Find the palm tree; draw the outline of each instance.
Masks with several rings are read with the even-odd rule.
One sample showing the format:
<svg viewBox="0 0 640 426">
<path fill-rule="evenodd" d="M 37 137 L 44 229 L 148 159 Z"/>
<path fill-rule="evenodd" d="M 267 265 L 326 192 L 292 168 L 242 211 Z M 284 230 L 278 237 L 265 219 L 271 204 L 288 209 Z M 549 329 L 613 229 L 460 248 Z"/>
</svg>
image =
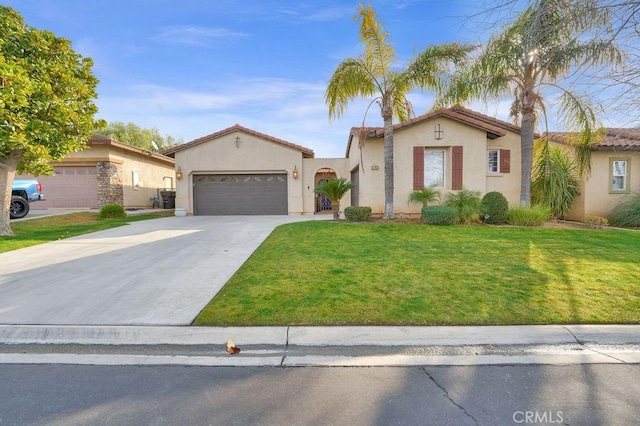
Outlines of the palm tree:
<svg viewBox="0 0 640 426">
<path fill-rule="evenodd" d="M 408 202 L 413 203 L 422 203 L 423 207 L 427 207 L 430 202 L 439 201 L 441 197 L 441 193 L 432 186 L 428 187 L 424 187 L 420 189 L 414 191 L 410 194 L 408 198 Z"/>
<path fill-rule="evenodd" d="M 358 97 L 372 98 L 380 106 L 381 114 L 384 124 L 384 163 L 385 197 L 384 219 L 390 219 L 394 216 L 393 199 L 394 182 L 393 165 L 393 116 L 402 121 L 408 119 L 411 113 L 411 106 L 406 97 L 409 92 L 417 87 L 424 89 L 434 89 L 440 86 L 443 72 L 449 71 L 451 64 L 456 64 L 465 58 L 471 47 L 464 45 L 454 44 L 430 46 L 414 58 L 404 69 L 399 71 L 395 68 L 396 60 L 395 50 L 387 40 L 388 34 L 384 29 L 384 25 L 378 21 L 375 11 L 370 5 L 359 4 L 356 19 L 361 23 L 359 34 L 361 43 L 364 47 L 364 53 L 356 58 L 347 58 L 339 64 L 329 81 L 325 94 L 325 100 L 328 106 L 330 119 L 338 118 L 344 113 L 349 102 Z M 361 136 L 360 145 L 364 142 Z"/>
<path fill-rule="evenodd" d="M 594 8 L 591 0 L 535 0 L 513 24 L 491 38 L 478 55 L 463 69 L 458 69 L 448 89 L 442 93 L 437 104 L 441 106 L 459 103 L 474 99 L 484 100 L 515 96 L 511 108 L 511 115 L 521 126 L 521 205 L 530 204 L 532 162 L 535 127 L 541 112 L 544 117 L 546 111 L 544 93 L 547 88 L 560 95 L 559 112 L 566 125 L 579 134 L 575 137 L 580 172 L 590 173 L 590 147 L 597 139 L 597 120 L 593 109 L 586 98 L 569 89 L 571 81 L 581 71 L 590 66 L 617 65 L 622 61 L 622 53 L 612 41 L 588 37 L 592 29 L 606 27 L 610 21 L 606 9 Z"/>
<path fill-rule="evenodd" d="M 345 178 L 341 178 L 339 179 L 334 179 L 322 182 L 314 188 L 314 192 L 323 195 L 331 201 L 333 216 L 334 221 L 339 219 L 340 201 L 348 190 L 355 187 L 355 184 L 351 182 L 347 182 Z"/>
</svg>

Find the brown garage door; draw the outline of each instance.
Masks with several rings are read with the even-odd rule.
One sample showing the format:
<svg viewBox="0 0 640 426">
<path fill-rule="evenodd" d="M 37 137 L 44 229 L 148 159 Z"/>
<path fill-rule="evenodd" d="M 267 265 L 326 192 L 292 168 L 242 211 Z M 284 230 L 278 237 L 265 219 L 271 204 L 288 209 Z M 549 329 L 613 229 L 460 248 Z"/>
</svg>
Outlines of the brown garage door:
<svg viewBox="0 0 640 426">
<path fill-rule="evenodd" d="M 288 215 L 287 174 L 246 174 L 240 175 L 227 174 L 223 175 L 194 175 L 194 206 L 196 215 Z"/>
<path fill-rule="evenodd" d="M 98 200 L 97 170 L 95 166 L 78 166 L 66 167 L 54 167 L 55 175 L 36 177 L 42 184 L 43 190 L 46 200 L 33 203 L 29 206 L 33 209 L 60 208 L 98 208 Z M 27 175 L 25 176 L 16 176 L 16 179 L 29 179 L 34 177 Z"/>
</svg>

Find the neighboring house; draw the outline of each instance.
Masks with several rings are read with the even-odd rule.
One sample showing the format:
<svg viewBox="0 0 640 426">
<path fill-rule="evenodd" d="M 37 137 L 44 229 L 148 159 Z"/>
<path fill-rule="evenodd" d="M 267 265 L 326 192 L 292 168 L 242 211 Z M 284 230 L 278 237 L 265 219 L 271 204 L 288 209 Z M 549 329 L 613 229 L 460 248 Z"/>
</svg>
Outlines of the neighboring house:
<svg viewBox="0 0 640 426">
<path fill-rule="evenodd" d="M 158 197 L 158 190 L 174 188 L 175 166 L 172 158 L 118 142 L 111 137 L 95 135 L 88 141 L 86 150 L 70 154 L 61 161 L 52 164 L 55 174 L 50 176 L 42 176 L 36 177 L 41 181 L 46 200 L 31 204 L 31 209 L 62 208 L 96 208 L 115 203 L 128 207 L 153 207 L 152 199 Z M 17 175 L 16 179 L 32 177 L 31 175 Z"/>
<path fill-rule="evenodd" d="M 607 128 L 601 142 L 592 147 L 591 175 L 582 179 L 581 184 L 581 193 L 576 199 L 567 215 L 567 219 L 580 220 L 585 217 L 594 215 L 607 217 L 610 211 L 631 192 L 640 191 L 640 129 Z M 549 133 L 549 139 L 564 146 L 568 146 L 567 133 Z"/>
</svg>

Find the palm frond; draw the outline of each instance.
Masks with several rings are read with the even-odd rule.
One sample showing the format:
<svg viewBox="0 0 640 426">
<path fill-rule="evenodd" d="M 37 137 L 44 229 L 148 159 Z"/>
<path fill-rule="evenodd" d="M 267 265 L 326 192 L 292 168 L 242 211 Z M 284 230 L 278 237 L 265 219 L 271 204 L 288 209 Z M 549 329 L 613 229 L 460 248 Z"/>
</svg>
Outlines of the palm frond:
<svg viewBox="0 0 640 426">
<path fill-rule="evenodd" d="M 387 42 L 388 32 L 384 30 L 384 25 L 378 19 L 375 11 L 370 4 L 368 5 L 360 4 L 358 7 L 358 14 L 356 18 L 361 24 L 359 33 L 361 42 L 365 49 L 364 57 L 368 67 L 372 72 L 375 77 L 381 79 L 386 84 L 386 77 L 391 66 L 395 63 L 396 57 L 395 51 L 392 45 Z"/>
<path fill-rule="evenodd" d="M 371 70 L 367 69 L 364 61 L 359 58 L 348 58 L 341 62 L 336 69 L 330 79 L 325 92 L 325 101 L 329 110 L 329 118 L 336 118 L 342 116 L 346 109 L 350 101 L 358 97 L 370 97 L 375 95 L 378 89 L 376 85 L 377 81 L 372 78 Z"/>
</svg>

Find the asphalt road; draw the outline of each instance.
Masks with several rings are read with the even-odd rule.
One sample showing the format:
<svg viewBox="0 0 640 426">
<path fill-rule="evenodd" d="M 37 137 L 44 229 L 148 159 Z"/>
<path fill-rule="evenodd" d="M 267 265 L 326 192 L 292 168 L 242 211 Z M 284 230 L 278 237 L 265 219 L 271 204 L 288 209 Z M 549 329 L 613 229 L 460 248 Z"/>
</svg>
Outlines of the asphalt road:
<svg viewBox="0 0 640 426">
<path fill-rule="evenodd" d="M 580 425 L 632 425 L 640 419 L 640 365 L 630 365 L 420 367 L 396 368 L 252 368 L 170 367 L 30 365 L 0 365 L 0 425 L 20 424 L 77 425 L 99 424 L 126 425 L 241 425 L 253 424 L 276 425 L 292 424 L 387 425 L 391 424 L 470 425 L 551 424 Z"/>
</svg>

